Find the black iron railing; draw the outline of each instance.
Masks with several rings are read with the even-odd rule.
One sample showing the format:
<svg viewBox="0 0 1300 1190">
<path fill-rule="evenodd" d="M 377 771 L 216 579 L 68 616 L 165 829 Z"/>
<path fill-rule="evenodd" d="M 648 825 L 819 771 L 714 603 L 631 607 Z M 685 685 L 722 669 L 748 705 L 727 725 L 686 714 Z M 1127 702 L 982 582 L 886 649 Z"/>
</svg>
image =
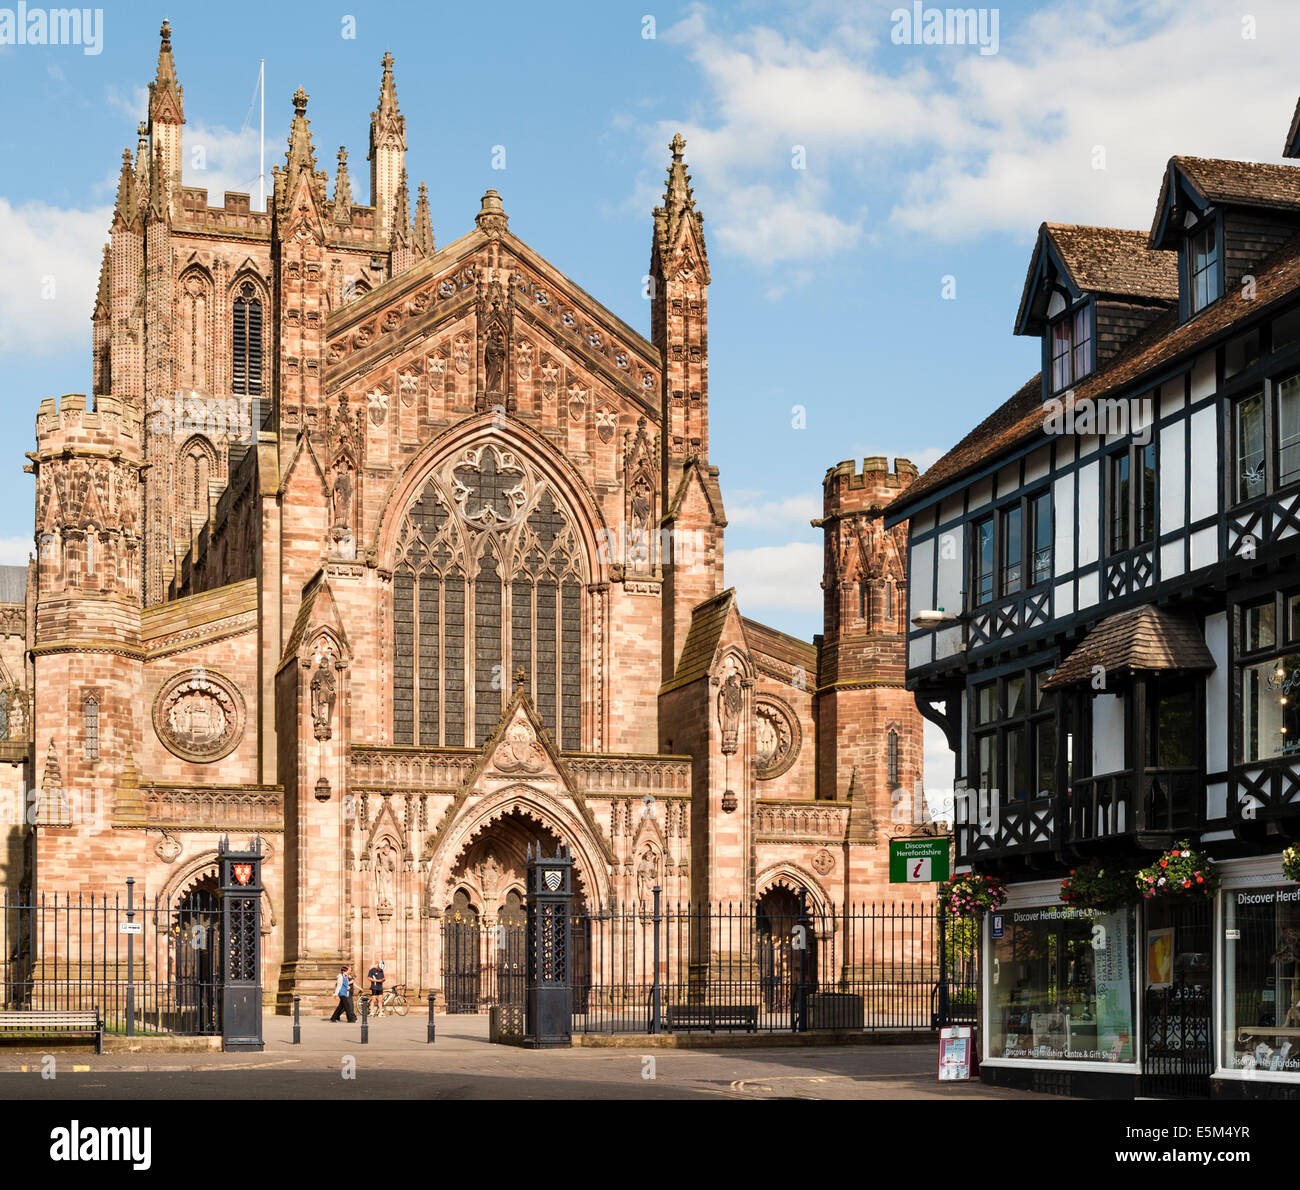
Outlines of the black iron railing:
<svg viewBox="0 0 1300 1190">
<path fill-rule="evenodd" d="M 573 1031 L 601 1033 L 673 1032 L 691 1030 L 789 1031 L 890 1029 L 929 1030 L 937 1024 L 941 967 L 948 969 L 948 1021 L 973 1019 L 977 980 L 973 941 L 963 948 L 949 935 L 946 963 L 941 963 L 939 914 L 933 904 L 876 904 L 820 909 L 792 898 L 779 905 L 641 905 L 578 909 L 572 916 Z"/>
<path fill-rule="evenodd" d="M 108 1034 L 212 1034 L 221 1032 L 220 914 L 214 894 L 201 891 L 171 905 L 158 898 L 139 904 L 129 893 L 47 894 L 0 898 L 0 952 L 5 956 L 0 987 L 0 1001 L 5 1009 L 73 1010 L 98 1008 Z"/>
</svg>

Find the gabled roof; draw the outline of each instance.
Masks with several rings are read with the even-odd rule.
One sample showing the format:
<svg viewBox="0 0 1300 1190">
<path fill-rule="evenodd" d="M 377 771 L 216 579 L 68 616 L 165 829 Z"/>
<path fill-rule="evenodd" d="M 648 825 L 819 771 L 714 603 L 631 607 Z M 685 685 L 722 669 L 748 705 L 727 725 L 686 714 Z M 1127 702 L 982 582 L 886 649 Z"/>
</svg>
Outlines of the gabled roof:
<svg viewBox="0 0 1300 1190">
<path fill-rule="evenodd" d="M 1300 100 L 1298 103 L 1290 125 L 1283 150 L 1283 156 L 1290 158 L 1300 158 Z"/>
<path fill-rule="evenodd" d="M 1090 680 L 1098 666 L 1110 677 L 1125 673 L 1167 671 L 1190 672 L 1208 672 L 1216 667 L 1199 626 L 1195 621 L 1148 604 L 1109 617 L 1098 623 L 1043 684 L 1043 689 L 1058 689 Z"/>
<path fill-rule="evenodd" d="M 1196 316 L 1180 325 L 1176 310 L 1163 314 L 1103 367 L 1066 394 L 1065 407 L 1106 395 L 1116 395 L 1146 377 L 1186 359 L 1220 338 L 1237 323 L 1262 316 L 1268 306 L 1300 294 L 1300 234 L 1294 235 L 1258 268 L 1253 301 L 1235 287 Z M 886 524 L 897 523 L 923 497 L 983 465 L 989 465 L 1018 445 L 1044 436 L 1044 416 L 1039 376 L 1033 378 L 890 504 Z"/>
<path fill-rule="evenodd" d="M 1016 321 L 1016 333 L 1040 333 L 1032 323 L 1036 306 L 1046 307 L 1046 301 L 1036 300 L 1041 284 L 1049 273 L 1057 273 L 1077 296 L 1085 293 L 1169 304 L 1178 299 L 1178 278 L 1176 253 L 1149 248 L 1147 232 L 1090 226 L 1045 223 L 1040 226 L 1038 240 L 1028 269 Z"/>
<path fill-rule="evenodd" d="M 1178 177 L 1199 206 L 1241 206 L 1290 211 L 1300 214 L 1300 167 L 1218 159 L 1177 156 L 1169 159 L 1148 241 L 1153 249 L 1167 244 L 1174 231 L 1166 223 L 1172 203 L 1171 181 Z"/>
</svg>

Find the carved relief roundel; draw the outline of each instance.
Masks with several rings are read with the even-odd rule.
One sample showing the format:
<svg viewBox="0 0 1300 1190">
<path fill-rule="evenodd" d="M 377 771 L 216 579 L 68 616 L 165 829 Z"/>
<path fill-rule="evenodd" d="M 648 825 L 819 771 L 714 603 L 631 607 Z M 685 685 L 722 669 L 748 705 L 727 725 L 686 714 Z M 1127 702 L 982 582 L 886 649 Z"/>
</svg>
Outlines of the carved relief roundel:
<svg viewBox="0 0 1300 1190">
<path fill-rule="evenodd" d="M 757 777 L 761 779 L 772 779 L 784 773 L 792 766 L 799 752 L 802 732 L 797 717 L 784 702 L 768 696 L 758 696 L 755 711 Z"/>
<path fill-rule="evenodd" d="M 247 711 L 242 694 L 229 678 L 211 669 L 193 668 L 176 673 L 163 684 L 154 700 L 153 719 L 156 733 L 165 746 L 175 755 L 196 762 L 209 762 L 223 758 L 235 749 L 243 735 Z"/>
</svg>

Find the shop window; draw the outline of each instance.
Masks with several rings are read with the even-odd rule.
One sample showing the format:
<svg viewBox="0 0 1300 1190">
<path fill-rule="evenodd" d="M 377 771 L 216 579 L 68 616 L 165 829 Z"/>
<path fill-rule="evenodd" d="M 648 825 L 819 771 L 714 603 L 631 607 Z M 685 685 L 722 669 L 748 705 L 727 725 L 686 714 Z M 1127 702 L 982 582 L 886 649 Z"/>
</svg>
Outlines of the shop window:
<svg viewBox="0 0 1300 1190">
<path fill-rule="evenodd" d="M 1222 1059 L 1224 1067 L 1262 1072 L 1300 1073 L 1300 887 L 1286 886 L 1232 890 L 1224 892 L 1225 950 Z"/>
<path fill-rule="evenodd" d="M 1055 709 L 1051 697 L 1042 690 L 1042 683 L 1052 671 L 1048 668 L 1017 672 L 973 688 L 974 718 L 974 748 L 973 765 L 982 791 L 1003 791 L 1001 800 L 1010 803 L 1054 795 L 1057 790 L 1057 763 Z"/>
<path fill-rule="evenodd" d="M 1128 907 L 1112 913 L 1058 906 L 1043 906 L 1005 911 L 1004 937 L 991 939 L 988 990 L 989 1031 L 988 1058 L 995 1059 L 1116 1063 L 1134 1061 L 1135 971 L 1134 911 Z"/>
<path fill-rule="evenodd" d="M 1300 593 L 1277 594 L 1239 609 L 1239 643 L 1238 666 L 1241 684 L 1239 764 L 1292 756 L 1300 751 Z"/>
</svg>

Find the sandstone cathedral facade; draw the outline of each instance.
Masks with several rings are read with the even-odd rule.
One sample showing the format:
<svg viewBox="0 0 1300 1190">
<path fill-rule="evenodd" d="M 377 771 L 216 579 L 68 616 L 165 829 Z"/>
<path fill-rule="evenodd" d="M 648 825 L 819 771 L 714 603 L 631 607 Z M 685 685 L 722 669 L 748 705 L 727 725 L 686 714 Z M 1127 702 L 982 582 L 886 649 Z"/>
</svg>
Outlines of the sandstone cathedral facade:
<svg viewBox="0 0 1300 1190">
<path fill-rule="evenodd" d="M 343 148 L 332 181 L 319 169 L 301 89 L 266 212 L 230 192 L 219 207 L 182 179 L 184 108 L 167 24 L 136 152 L 126 151 L 93 316 L 93 395 L 43 400 L 36 417 L 35 561 L 3 582 L 5 762 L 38 792 L 36 821 L 10 849 L 10 882 L 39 890 L 119 890 L 124 877 L 171 902 L 212 886 L 219 838 L 264 840 L 263 984 L 269 996 L 325 992 L 339 961 L 383 955 L 410 989 L 438 990 L 438 921 L 451 911 L 489 921 L 519 911 L 526 846 L 570 847 L 579 894 L 589 905 L 636 902 L 658 885 L 667 901 L 761 901 L 804 887 L 815 906 L 889 896 L 886 840 L 915 829 L 912 805 L 923 762 L 920 717 L 905 687 L 905 529 L 884 530 L 880 511 L 917 473 L 905 460 L 838 465 L 825 478 L 825 633 L 810 644 L 747 619 L 723 576 L 724 509 L 717 468 L 709 465 L 708 255 L 678 136 L 673 142 L 663 203 L 652 213 L 649 338 L 628 326 L 514 234 L 498 193 L 489 190 L 469 231 L 439 247 L 423 184 L 412 205 L 405 166 L 406 130 L 388 54 L 369 128 L 369 204 L 357 202 Z"/>
</svg>

